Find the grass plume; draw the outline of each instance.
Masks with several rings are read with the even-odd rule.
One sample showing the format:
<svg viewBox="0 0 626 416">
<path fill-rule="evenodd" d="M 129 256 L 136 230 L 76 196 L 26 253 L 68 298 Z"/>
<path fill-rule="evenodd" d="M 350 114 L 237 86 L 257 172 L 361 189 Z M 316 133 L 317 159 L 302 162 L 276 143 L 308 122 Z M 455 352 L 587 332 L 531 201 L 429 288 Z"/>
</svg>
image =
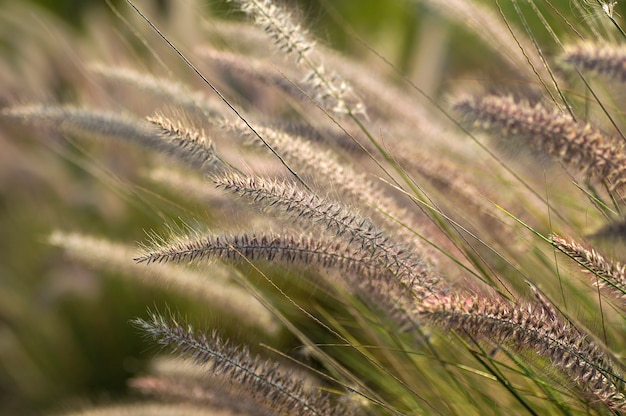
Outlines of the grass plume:
<svg viewBox="0 0 626 416">
<path fill-rule="evenodd" d="M 516 138 L 527 141 L 529 146 L 556 158 L 565 164 L 581 170 L 586 175 L 596 177 L 606 183 L 610 189 L 620 191 L 626 182 L 626 156 L 618 139 L 609 137 L 591 125 L 578 123 L 570 116 L 557 109 L 549 109 L 540 104 L 532 106 L 523 102 L 517 102 L 511 97 L 486 96 L 478 98 L 465 100 L 456 104 L 455 109 L 475 126 L 487 131 L 493 131 L 505 138 Z"/>
<path fill-rule="evenodd" d="M 477 297 L 461 297 L 453 295 L 444 297 L 434 297 L 425 301 L 418 312 L 421 317 L 435 324 L 458 331 L 462 335 L 466 334 L 473 338 L 485 338 L 497 343 L 510 345 L 519 350 L 529 350 L 549 358 L 552 365 L 560 369 L 570 377 L 586 394 L 618 411 L 626 410 L 626 398 L 624 394 L 625 380 L 598 346 L 569 324 L 561 321 L 552 313 L 541 307 L 521 304 L 513 307 L 499 300 Z"/>
<path fill-rule="evenodd" d="M 553 236 L 552 241 L 556 248 L 585 268 L 586 270 L 599 278 L 598 285 L 617 299 L 621 299 L 623 309 L 626 304 L 626 283 L 625 266 L 618 262 L 610 261 L 594 249 L 588 249 L 573 240 L 568 240 L 557 236 Z"/>
<path fill-rule="evenodd" d="M 326 415 L 347 414 L 345 411 L 331 405 L 325 396 L 315 391 L 306 391 L 302 383 L 289 376 L 278 371 L 277 365 L 254 356 L 245 349 L 234 346 L 224 341 L 215 333 L 208 335 L 195 333 L 191 327 L 180 323 L 174 318 L 167 319 L 160 315 L 153 314 L 150 321 L 135 319 L 134 324 L 160 345 L 166 346 L 190 358 L 200 364 L 211 363 L 210 372 L 225 375 L 240 393 L 246 392 L 245 398 L 260 407 L 266 408 L 275 414 L 290 415 L 294 412 L 304 415 Z"/>
</svg>

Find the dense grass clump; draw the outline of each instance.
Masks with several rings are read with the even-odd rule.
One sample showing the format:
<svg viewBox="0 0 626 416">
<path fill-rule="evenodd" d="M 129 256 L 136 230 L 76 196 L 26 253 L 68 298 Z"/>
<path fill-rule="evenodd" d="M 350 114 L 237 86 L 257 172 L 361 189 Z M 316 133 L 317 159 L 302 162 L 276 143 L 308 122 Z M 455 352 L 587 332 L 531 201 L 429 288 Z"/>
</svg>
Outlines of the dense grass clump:
<svg viewBox="0 0 626 416">
<path fill-rule="evenodd" d="M 626 160 L 621 89 L 626 78 L 622 45 L 626 40 L 615 3 L 523 4 L 508 0 L 493 5 L 473 0 L 415 0 L 426 16 L 414 22 L 420 40 L 406 48 L 410 63 L 400 69 L 341 18 L 342 12 L 321 1 L 325 15 L 338 21 L 359 54 L 336 53 L 311 34 L 294 5 L 268 0 L 231 0 L 224 16 L 204 14 L 195 2 L 172 3 L 170 17 L 151 11 L 149 2 L 128 2 L 118 9 L 110 3 L 115 30 L 95 19 L 84 36 L 71 36 L 42 16 L 42 27 L 50 29 L 58 80 L 46 79 L 46 71 L 19 72 L 5 64 L 7 81 L 22 81 L 5 95 L 0 117 L 8 148 L 32 164 L 25 169 L 53 195 L 25 203 L 24 218 L 35 218 L 35 235 L 44 242 L 30 258 L 51 293 L 61 272 L 77 305 L 64 311 L 66 300 L 51 302 L 57 320 L 42 347 L 19 328 L 42 324 L 24 317 L 47 304 L 7 306 L 7 348 L 29 374 L 0 357 L 4 378 L 22 381 L 15 389 L 25 401 L 52 402 L 54 394 L 26 390 L 27 384 L 47 389 L 45 363 L 57 354 L 72 363 L 89 362 L 90 338 L 106 337 L 106 345 L 129 345 L 114 331 L 100 331 L 98 320 L 117 308 L 121 325 L 173 357 L 148 360 L 136 344 L 109 356 L 117 363 L 125 360 L 129 390 L 94 405 L 71 404 L 73 414 L 248 414 L 252 415 L 575 414 L 617 415 L 626 412 L 626 290 L 623 219 Z M 24 42 L 45 50 L 46 38 L 19 22 L 13 22 Z M 91 397 L 104 386 L 74 391 L 67 381 L 55 395 Z M 107 373 L 104 366 L 67 377 L 77 384 Z M 58 212 L 37 217 L 37 205 L 47 201 Z M 9 278 L 4 284 L 25 300 L 29 294 Z M 20 170 L 8 154 L 6 172 Z M 15 67 L 25 63 L 23 55 L 15 52 Z M 47 347 L 54 338 L 62 352 Z M 49 365 L 50 375 L 66 367 Z M 26 157 L 31 149 L 44 155 Z"/>
</svg>

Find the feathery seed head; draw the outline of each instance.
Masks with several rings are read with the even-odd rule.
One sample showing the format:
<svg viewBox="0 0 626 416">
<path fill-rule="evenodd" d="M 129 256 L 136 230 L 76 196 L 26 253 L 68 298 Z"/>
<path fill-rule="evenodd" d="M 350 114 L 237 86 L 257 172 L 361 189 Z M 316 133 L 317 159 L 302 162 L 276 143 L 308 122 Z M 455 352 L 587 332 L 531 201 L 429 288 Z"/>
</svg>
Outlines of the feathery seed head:
<svg viewBox="0 0 626 416">
<path fill-rule="evenodd" d="M 314 42 L 309 39 L 307 33 L 300 24 L 294 22 L 292 15 L 286 10 L 276 5 L 274 1 L 268 0 L 229 0 L 237 3 L 242 11 L 249 15 L 259 27 L 263 28 L 280 50 L 288 54 L 295 53 L 297 62 L 302 61 L 309 53 L 313 48 Z"/>
<path fill-rule="evenodd" d="M 486 96 L 485 97 L 466 99 L 456 104 L 455 108 L 465 119 L 476 127 L 487 131 L 496 132 L 504 137 L 524 139 L 532 147 L 556 158 L 564 163 L 579 169 L 588 176 L 594 176 L 606 183 L 612 191 L 621 191 L 626 183 L 626 155 L 621 144 L 617 140 L 607 136 L 589 124 L 578 123 L 569 116 L 556 109 L 549 109 L 538 103 L 534 106 L 521 102 L 516 102 L 512 97 Z"/>
<path fill-rule="evenodd" d="M 323 65 L 319 64 L 316 58 L 312 57 L 314 48 L 314 42 L 310 41 L 306 32 L 300 24 L 294 23 L 291 14 L 270 0 L 230 0 L 237 2 L 242 10 L 254 19 L 255 23 L 264 29 L 280 50 L 288 54 L 296 54 L 296 64 L 302 64 L 309 71 L 305 79 L 305 92 L 310 92 L 311 97 L 323 108 L 328 111 L 341 114 L 366 115 L 366 108 L 362 101 L 352 90 L 348 82 L 335 72 L 328 72 Z"/>
<path fill-rule="evenodd" d="M 481 337 L 525 351 L 531 350 L 550 359 L 553 365 L 560 369 L 587 394 L 614 409 L 621 410 L 626 408 L 625 382 L 623 377 L 599 347 L 568 323 L 560 321 L 555 314 L 541 306 L 535 307 L 529 304 L 514 305 L 497 298 L 469 297 L 458 295 L 435 295 L 425 299 L 417 308 L 417 315 L 423 320 L 442 327 L 455 330 L 472 338 Z"/>
<path fill-rule="evenodd" d="M 598 75 L 608 77 L 622 82 L 626 81 L 626 50 L 623 46 L 606 44 L 601 45 L 590 43 L 584 43 L 568 46 L 561 57 L 561 62 L 567 66 L 571 66 L 580 70 L 594 73 Z"/>
<path fill-rule="evenodd" d="M 186 162 L 191 168 L 204 172 L 213 172 L 219 168 L 219 159 L 216 154 L 214 146 L 211 140 L 206 137 L 204 131 L 199 131 L 184 124 L 180 121 L 175 122 L 164 116 L 158 114 L 147 118 L 148 121 L 157 127 L 163 140 L 168 146 L 168 153 L 172 154 Z"/>
<path fill-rule="evenodd" d="M 227 377 L 240 391 L 247 393 L 241 398 L 256 404 L 259 408 L 270 410 L 280 415 L 294 414 L 320 416 L 343 414 L 346 410 L 330 402 L 329 397 L 315 390 L 306 389 L 302 380 L 280 370 L 277 364 L 252 355 L 246 347 L 236 347 L 225 341 L 214 331 L 209 334 L 196 333 L 190 325 L 180 323 L 176 317 L 167 318 L 153 312 L 149 321 L 137 319 L 133 323 L 157 343 L 170 348 L 200 364 L 210 363 L 211 372 Z"/>
<path fill-rule="evenodd" d="M 584 267 L 588 271 L 592 273 L 599 278 L 597 283 L 602 289 L 606 289 L 607 293 L 622 301 L 622 307 L 626 306 L 626 266 L 618 262 L 610 262 L 594 249 L 588 249 L 573 240 L 569 240 L 556 236 L 552 236 L 552 242 L 555 247 Z"/>
</svg>

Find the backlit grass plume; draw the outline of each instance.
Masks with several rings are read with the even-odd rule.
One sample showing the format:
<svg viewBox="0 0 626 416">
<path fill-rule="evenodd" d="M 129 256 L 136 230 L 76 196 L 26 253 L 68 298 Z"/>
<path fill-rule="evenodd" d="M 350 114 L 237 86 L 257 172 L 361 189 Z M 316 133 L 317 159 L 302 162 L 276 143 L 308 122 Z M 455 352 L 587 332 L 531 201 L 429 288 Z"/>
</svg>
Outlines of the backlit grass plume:
<svg viewBox="0 0 626 416">
<path fill-rule="evenodd" d="M 563 63 L 583 71 L 592 73 L 622 82 L 626 81 L 626 50 L 622 46 L 609 44 L 603 45 L 589 43 L 587 44 L 574 45 L 566 49 L 562 57 Z"/>
<path fill-rule="evenodd" d="M 626 156 L 623 151 L 623 145 L 619 138 L 607 136 L 589 124 L 577 123 L 572 117 L 561 110 L 544 108 L 541 104 L 532 105 L 516 102 L 510 97 L 487 96 L 460 102 L 456 106 L 457 111 L 481 129 L 492 131 L 501 137 L 525 140 L 531 148 L 542 151 L 567 165 L 571 165 L 589 176 L 594 176 L 603 181 L 613 190 L 621 189 L 626 181 Z"/>
<path fill-rule="evenodd" d="M 545 310 L 539 305 L 521 304 L 513 307 L 496 299 L 473 297 L 446 296 L 433 298 L 426 301 L 418 312 L 425 320 L 444 327 L 457 330 L 461 335 L 467 335 L 470 339 L 485 338 L 498 344 L 510 345 L 519 350 L 532 351 L 549 358 L 552 365 L 562 370 L 573 381 L 580 385 L 585 393 L 614 409 L 624 409 L 626 405 L 626 398 L 624 394 L 625 380 L 613 366 L 604 353 L 594 342 L 587 339 L 584 334 Z"/>
<path fill-rule="evenodd" d="M 262 413 L 265 407 L 267 413 L 285 415 L 295 414 L 306 415 L 326 415 L 349 414 L 345 409 L 331 405 L 325 396 L 314 390 L 308 392 L 299 380 L 287 373 L 281 372 L 276 364 L 262 360 L 258 357 L 251 355 L 246 349 L 231 345 L 214 333 L 210 335 L 196 334 L 192 328 L 172 319 L 168 320 L 161 315 L 153 314 L 150 321 L 137 320 L 133 323 L 157 343 L 166 346 L 183 355 L 188 356 L 195 362 L 199 364 L 211 363 L 210 373 L 223 375 L 228 379 L 232 393 L 249 402 L 251 408 L 255 408 L 255 412 Z"/>
</svg>

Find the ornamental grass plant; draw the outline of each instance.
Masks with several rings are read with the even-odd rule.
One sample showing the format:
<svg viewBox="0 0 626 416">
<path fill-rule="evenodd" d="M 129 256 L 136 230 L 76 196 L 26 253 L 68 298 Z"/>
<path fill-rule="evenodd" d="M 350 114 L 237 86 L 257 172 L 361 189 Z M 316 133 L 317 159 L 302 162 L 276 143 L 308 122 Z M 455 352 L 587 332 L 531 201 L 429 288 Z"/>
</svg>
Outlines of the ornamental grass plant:
<svg viewBox="0 0 626 416">
<path fill-rule="evenodd" d="M 626 305 L 624 196 L 626 179 L 624 95 L 626 37 L 616 2 L 539 2 L 456 0 L 414 0 L 389 4 L 416 18 L 405 25 L 407 35 L 393 37 L 393 23 L 375 37 L 354 26 L 339 7 L 320 0 L 317 17 L 295 3 L 264 0 L 232 0 L 210 9 L 196 1 L 170 2 L 165 12 L 148 1 L 107 2 L 109 17 L 88 16 L 82 34 L 66 29 L 53 18 L 16 5 L 7 6 L 0 16 L 7 59 L 0 67 L 2 164 L 6 275 L 2 281 L 0 383 L 7 385 L 3 410 L 78 415 L 200 414 L 209 415 L 466 415 L 470 414 L 615 415 L 626 413 Z M 316 21 L 333 21 L 348 45 L 339 53 L 321 33 L 311 32 Z M 390 35 L 396 58 L 377 40 Z"/>
</svg>

